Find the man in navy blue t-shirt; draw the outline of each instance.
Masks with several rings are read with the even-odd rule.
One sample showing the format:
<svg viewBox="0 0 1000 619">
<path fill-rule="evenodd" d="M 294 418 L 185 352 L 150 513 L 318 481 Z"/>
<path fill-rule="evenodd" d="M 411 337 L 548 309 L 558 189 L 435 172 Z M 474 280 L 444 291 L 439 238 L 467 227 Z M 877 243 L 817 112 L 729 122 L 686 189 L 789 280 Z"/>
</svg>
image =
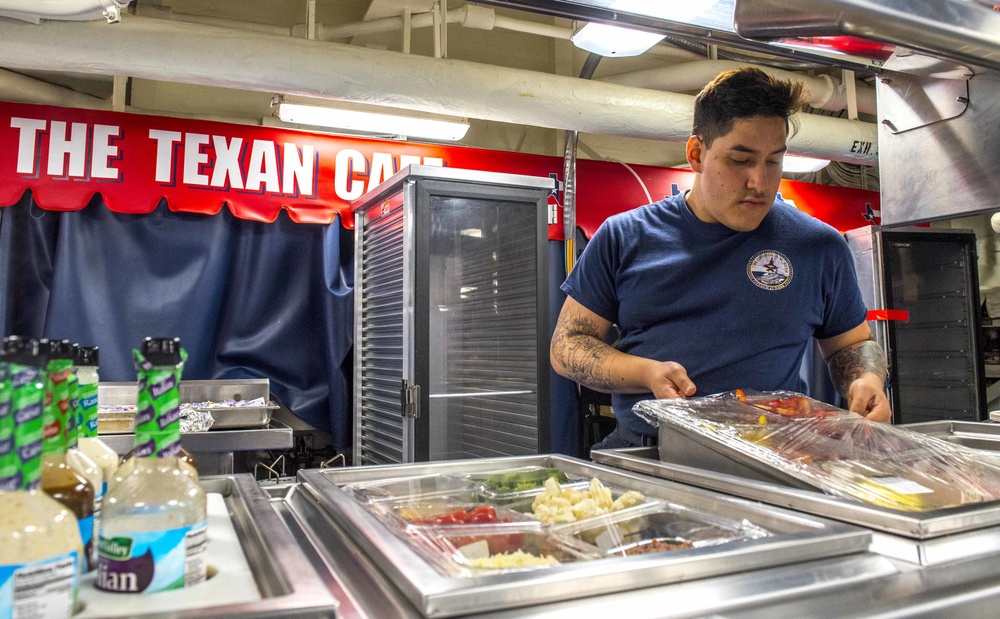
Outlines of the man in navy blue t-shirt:
<svg viewBox="0 0 1000 619">
<path fill-rule="evenodd" d="M 551 363 L 558 373 L 597 391 L 611 393 L 618 427 L 594 449 L 655 444 L 657 430 L 631 411 L 639 400 L 707 395 L 737 389 L 803 391 L 798 369 L 811 337 L 816 339 L 847 408 L 877 421 L 888 421 L 892 415 L 885 393 L 886 359 L 870 332 L 849 249 L 843 237 L 833 228 L 776 199 L 791 116 L 804 102 L 801 84 L 777 80 L 752 67 L 719 74 L 696 98 L 693 134 L 687 142 L 687 158 L 695 175 L 691 191 L 611 217 L 598 229 L 562 288 L 567 294 L 551 343 Z M 621 335 L 614 347 L 604 341 L 613 324 Z"/>
</svg>

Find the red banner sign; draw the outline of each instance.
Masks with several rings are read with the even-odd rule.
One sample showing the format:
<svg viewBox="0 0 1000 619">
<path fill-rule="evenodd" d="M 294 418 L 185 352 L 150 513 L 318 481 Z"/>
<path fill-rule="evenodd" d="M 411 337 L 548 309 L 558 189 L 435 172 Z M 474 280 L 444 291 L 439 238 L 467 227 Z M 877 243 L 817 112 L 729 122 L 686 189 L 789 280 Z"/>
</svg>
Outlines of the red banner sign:
<svg viewBox="0 0 1000 619">
<path fill-rule="evenodd" d="M 39 207 L 59 211 L 82 210 L 96 193 L 114 213 L 149 214 L 164 199 L 171 211 L 216 214 L 226 205 L 237 218 L 273 222 L 282 210 L 299 223 L 330 223 L 339 214 L 344 225 L 353 227 L 350 204 L 410 163 L 539 176 L 562 176 L 562 158 L 452 146 L 440 146 L 333 136 L 283 129 L 173 118 L 0 102 L 0 205 L 12 205 L 29 189 Z M 694 174 L 690 171 L 580 159 L 577 171 L 577 224 L 589 237 L 607 216 L 689 188 Z M 878 193 L 783 181 L 781 197 L 843 231 L 868 224 L 863 214 L 879 211 Z M 560 196 L 550 198 L 550 239 L 562 239 Z"/>
</svg>

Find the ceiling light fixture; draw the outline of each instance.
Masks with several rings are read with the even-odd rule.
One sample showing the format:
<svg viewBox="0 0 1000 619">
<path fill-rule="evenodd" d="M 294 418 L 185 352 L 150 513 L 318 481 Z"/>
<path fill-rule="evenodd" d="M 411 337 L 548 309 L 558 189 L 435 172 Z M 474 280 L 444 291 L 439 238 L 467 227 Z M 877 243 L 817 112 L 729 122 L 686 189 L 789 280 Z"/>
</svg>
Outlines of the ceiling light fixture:
<svg viewBox="0 0 1000 619">
<path fill-rule="evenodd" d="M 608 57 L 627 57 L 640 55 L 661 41 L 665 35 L 598 23 L 587 23 L 572 35 L 571 40 L 575 46 L 589 52 Z"/>
<path fill-rule="evenodd" d="M 303 99 L 286 96 L 277 98 L 275 114 L 282 122 L 339 129 L 354 132 L 439 140 L 456 141 L 464 137 L 470 126 L 466 118 L 346 102 Z"/>
<path fill-rule="evenodd" d="M 790 173 L 802 173 L 815 172 L 820 170 L 827 166 L 830 162 L 829 160 L 806 157 L 802 156 L 788 155 L 783 156 L 782 168 L 783 172 Z"/>
<path fill-rule="evenodd" d="M 630 28 L 594 22 L 586 23 L 573 34 L 571 40 L 575 46 L 595 54 L 611 57 L 626 57 L 640 55 L 661 41 L 665 35 Z M 607 8 L 625 12 L 656 17 L 680 23 L 687 23 L 706 11 L 718 2 L 717 0 L 677 0 L 661 3 L 651 9 L 649 0 L 613 0 Z"/>
</svg>

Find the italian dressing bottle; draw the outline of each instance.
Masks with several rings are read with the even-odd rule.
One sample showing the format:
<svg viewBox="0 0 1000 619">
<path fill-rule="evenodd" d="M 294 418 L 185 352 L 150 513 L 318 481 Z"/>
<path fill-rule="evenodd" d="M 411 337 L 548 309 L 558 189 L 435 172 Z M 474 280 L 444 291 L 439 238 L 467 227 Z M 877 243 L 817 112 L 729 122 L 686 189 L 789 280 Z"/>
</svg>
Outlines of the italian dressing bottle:
<svg viewBox="0 0 1000 619">
<path fill-rule="evenodd" d="M 3 507 L 0 511 L 0 619 L 16 617 L 69 617 L 75 609 L 84 550 L 76 518 L 69 510 L 39 490 L 43 434 L 44 360 L 37 341 L 11 336 L 3 340 L 4 361 L 9 362 L 9 379 L 0 390 L 7 390 L 9 385 L 14 444 L 13 453 L 0 456 L 0 470 L 16 469 L 12 478 L 1 481 L 9 491 L 0 494 Z"/>
<path fill-rule="evenodd" d="M 9 363 L 7 362 L 4 350 L 0 346 L 0 492 L 18 490 L 19 484 L 17 475 L 18 469 L 14 447 L 14 420 L 12 408 L 12 386 Z"/>
<path fill-rule="evenodd" d="M 61 342 L 40 340 L 43 349 L 49 352 L 45 372 L 43 419 L 44 431 L 42 447 L 41 489 L 69 509 L 76 516 L 85 550 L 85 572 L 95 568 L 94 510 L 95 488 L 88 478 L 75 471 L 67 454 L 66 428 L 69 423 L 69 378 L 72 368 L 72 362 L 64 351 Z"/>
<path fill-rule="evenodd" d="M 140 349 L 133 351 L 138 375 L 138 389 L 133 464 L 130 472 L 111 488 L 105 498 L 99 545 L 97 588 L 108 591 L 127 593 L 149 593 L 192 586 L 206 580 L 207 519 L 205 494 L 198 483 L 180 470 L 179 381 L 186 354 L 181 348 L 179 338 L 145 338 Z"/>
<path fill-rule="evenodd" d="M 109 483 L 118 467 L 118 454 L 98 437 L 98 348 L 81 346 L 76 348 L 76 393 L 74 399 L 78 431 L 78 449 L 96 463 L 102 474 L 102 486 L 99 492 L 102 500 L 108 489 Z"/>
</svg>

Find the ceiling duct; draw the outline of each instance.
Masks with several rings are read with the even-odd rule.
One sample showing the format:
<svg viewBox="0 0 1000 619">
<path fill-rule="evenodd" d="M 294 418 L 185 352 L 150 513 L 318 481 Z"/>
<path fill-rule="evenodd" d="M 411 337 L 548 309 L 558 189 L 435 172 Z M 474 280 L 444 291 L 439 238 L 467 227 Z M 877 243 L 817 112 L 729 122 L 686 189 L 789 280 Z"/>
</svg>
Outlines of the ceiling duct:
<svg viewBox="0 0 1000 619">
<path fill-rule="evenodd" d="M 962 65 L 1000 71 L 1000 13 L 989 6 L 970 0 L 735 0 L 734 21 L 736 32 L 743 37 L 759 40 L 786 40 L 798 37 L 855 36 L 897 46 L 896 54 L 885 63 L 888 69 L 918 74 L 943 74 L 942 66 L 935 61 L 917 62 L 913 56 L 922 56 L 949 61 Z"/>
</svg>

